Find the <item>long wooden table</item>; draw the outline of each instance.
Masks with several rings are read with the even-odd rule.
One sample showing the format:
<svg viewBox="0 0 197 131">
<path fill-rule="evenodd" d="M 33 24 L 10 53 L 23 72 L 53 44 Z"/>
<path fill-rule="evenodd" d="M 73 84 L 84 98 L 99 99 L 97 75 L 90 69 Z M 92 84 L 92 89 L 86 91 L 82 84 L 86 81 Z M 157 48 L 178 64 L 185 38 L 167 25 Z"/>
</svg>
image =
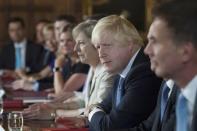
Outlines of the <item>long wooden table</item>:
<svg viewBox="0 0 197 131">
<path fill-rule="evenodd" d="M 46 128 L 63 128 L 63 126 L 54 122 L 55 121 L 43 120 L 24 120 L 24 126 L 23 131 L 44 131 L 41 129 Z M 22 96 L 39 97 L 37 98 L 43 97 L 47 95 L 46 92 L 36 92 L 18 91 L 13 91 L 8 89 L 7 91 L 6 89 L 6 94 L 8 99 L 13 99 L 13 97 L 24 97 Z M 26 105 L 26 102 L 22 107 L 18 108 L 8 108 L 4 110 L 4 114 L 2 119 L 0 120 L 0 124 L 2 125 L 5 130 L 6 131 L 8 131 L 8 127 L 7 114 L 12 111 L 22 111 Z M 64 131 L 87 131 L 87 129 L 82 129 L 82 128 L 78 130 L 73 129 L 67 130 Z M 8 79 L 4 80 L 7 81 L 9 84 L 9 79 L 7 80 Z M 14 104 L 10 104 L 12 105 L 16 104 L 15 102 Z"/>
<path fill-rule="evenodd" d="M 66 127 L 62 125 L 51 120 L 24 120 L 24 127 L 23 131 L 43 131 L 43 128 L 64 128 Z M 25 106 L 18 108 L 8 108 L 8 106 L 5 110 L 4 108 L 4 113 L 2 121 L 3 128 L 7 131 L 8 131 L 8 125 L 7 114 L 12 111 L 21 111 L 27 106 L 25 103 Z M 79 131 L 87 131 L 87 129 L 82 129 Z M 68 131 L 73 131 L 71 130 L 75 131 L 76 130 L 72 129 Z M 16 91 L 14 94 L 16 95 Z M 22 92 L 18 93 L 21 94 L 21 93 Z M 29 94 L 31 94 L 30 92 Z M 14 104 L 16 104 L 15 102 Z M 67 131 L 66 129 L 65 131 Z"/>
</svg>

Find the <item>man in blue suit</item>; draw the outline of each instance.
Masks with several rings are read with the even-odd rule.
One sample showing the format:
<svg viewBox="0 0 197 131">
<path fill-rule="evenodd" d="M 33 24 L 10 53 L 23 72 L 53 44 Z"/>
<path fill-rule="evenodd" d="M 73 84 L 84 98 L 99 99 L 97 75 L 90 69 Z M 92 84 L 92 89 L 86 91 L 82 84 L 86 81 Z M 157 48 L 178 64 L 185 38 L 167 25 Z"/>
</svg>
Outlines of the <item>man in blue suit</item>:
<svg viewBox="0 0 197 131">
<path fill-rule="evenodd" d="M 143 50 L 143 42 L 140 36 L 134 26 L 130 22 L 125 19 L 115 15 L 110 15 L 112 16 L 105 17 L 99 20 L 93 31 L 92 37 L 92 41 L 97 49 L 99 53 L 100 60 L 109 73 L 118 74 L 114 84 L 113 89 L 105 100 L 101 103 L 90 107 L 88 117 L 90 129 L 92 131 L 110 131 L 127 127 L 132 127 L 136 125 L 147 118 L 154 108 L 156 103 L 157 94 L 161 83 L 161 79 L 157 78 L 151 70 L 150 67 L 150 63 L 148 57 L 144 55 Z"/>
</svg>

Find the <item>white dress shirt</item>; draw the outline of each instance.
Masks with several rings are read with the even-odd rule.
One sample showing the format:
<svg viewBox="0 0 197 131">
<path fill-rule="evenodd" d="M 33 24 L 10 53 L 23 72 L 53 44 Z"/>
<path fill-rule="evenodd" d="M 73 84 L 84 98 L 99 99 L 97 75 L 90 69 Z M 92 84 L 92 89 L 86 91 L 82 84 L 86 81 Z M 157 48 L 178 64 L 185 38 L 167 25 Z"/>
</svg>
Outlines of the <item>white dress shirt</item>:
<svg viewBox="0 0 197 131">
<path fill-rule="evenodd" d="M 174 81 L 170 79 L 166 81 L 167 86 L 171 89 L 170 90 L 168 94 L 168 98 L 169 98 L 172 91 L 174 85 Z"/>
<path fill-rule="evenodd" d="M 189 121 L 189 127 L 191 127 L 191 125 L 193 117 L 193 113 L 195 102 L 196 95 L 197 91 L 197 74 L 186 86 L 185 88 L 181 89 L 181 92 L 183 95 L 187 100 L 187 106 L 189 113 L 188 119 Z"/>
</svg>

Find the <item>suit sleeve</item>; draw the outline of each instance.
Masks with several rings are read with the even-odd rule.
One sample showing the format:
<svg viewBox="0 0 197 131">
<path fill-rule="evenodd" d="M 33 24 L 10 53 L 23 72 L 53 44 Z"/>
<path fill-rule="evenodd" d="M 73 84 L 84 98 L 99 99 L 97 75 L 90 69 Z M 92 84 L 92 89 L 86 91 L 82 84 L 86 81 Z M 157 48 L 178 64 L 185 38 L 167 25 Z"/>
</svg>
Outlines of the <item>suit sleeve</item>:
<svg viewBox="0 0 197 131">
<path fill-rule="evenodd" d="M 160 86 L 161 80 L 156 77 L 150 69 L 149 67 L 150 66 L 145 64 L 137 67 L 127 76 L 129 76 L 125 81 L 125 87 L 126 91 L 118 107 L 113 107 L 109 113 L 108 112 L 101 112 L 101 111 L 94 114 L 92 118 L 90 123 L 91 127 L 94 126 L 94 131 L 111 131 L 115 129 L 117 129 L 133 127 L 139 124 L 139 123 L 147 118 L 153 110 L 156 104 L 157 96 L 158 91 Z M 108 105 L 101 104 L 104 111 L 106 111 L 107 110 L 110 103 L 106 104 Z"/>
</svg>

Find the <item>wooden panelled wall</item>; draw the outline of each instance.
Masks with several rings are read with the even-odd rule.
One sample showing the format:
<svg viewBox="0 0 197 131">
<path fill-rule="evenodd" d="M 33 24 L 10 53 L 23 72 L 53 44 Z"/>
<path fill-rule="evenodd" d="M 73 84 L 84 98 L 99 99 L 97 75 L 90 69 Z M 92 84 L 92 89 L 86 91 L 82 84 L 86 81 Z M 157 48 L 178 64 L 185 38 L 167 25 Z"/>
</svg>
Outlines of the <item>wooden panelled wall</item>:
<svg viewBox="0 0 197 131">
<path fill-rule="evenodd" d="M 96 1 L 92 0 L 0 0 L 0 46 L 5 43 L 8 39 L 7 26 L 7 22 L 10 17 L 15 16 L 19 16 L 23 18 L 24 19 L 27 26 L 27 36 L 31 38 L 33 38 L 35 27 L 36 22 L 41 19 L 45 18 L 51 20 L 52 20 L 57 16 L 61 14 L 69 14 L 74 15 L 77 19 L 79 21 L 81 20 L 83 16 L 87 16 L 93 14 L 92 10 L 93 6 L 92 5 L 96 4 Z M 146 13 L 145 11 L 146 16 L 145 21 L 146 19 L 146 32 L 152 19 L 151 14 L 151 10 L 153 3 L 154 0 L 146 0 Z M 109 1 L 107 0 L 102 0 L 105 1 Z"/>
<path fill-rule="evenodd" d="M 9 18 L 14 16 L 18 16 L 22 17 L 25 21 L 27 29 L 27 33 L 28 37 L 32 38 L 34 33 L 35 23 L 39 20 L 45 18 L 51 20 L 53 20 L 57 15 L 64 14 L 70 14 L 76 16 L 77 20 L 81 20 L 82 14 L 82 13 L 86 13 L 82 10 L 82 0 L 0 0 L 0 46 L 5 43 L 8 39 L 7 26 L 7 22 Z"/>
</svg>

